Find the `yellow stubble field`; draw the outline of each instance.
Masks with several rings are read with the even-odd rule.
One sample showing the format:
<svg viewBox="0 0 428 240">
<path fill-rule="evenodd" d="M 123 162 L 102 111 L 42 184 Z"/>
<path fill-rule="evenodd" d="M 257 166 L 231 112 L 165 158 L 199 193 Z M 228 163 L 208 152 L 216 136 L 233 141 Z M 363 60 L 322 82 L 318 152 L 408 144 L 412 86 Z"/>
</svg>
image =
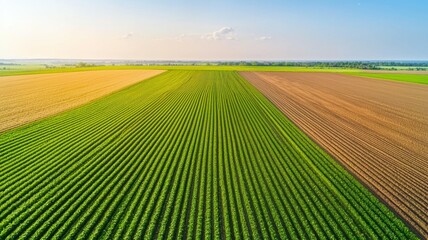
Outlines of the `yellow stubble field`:
<svg viewBox="0 0 428 240">
<path fill-rule="evenodd" d="M 76 107 L 106 95 L 108 94 L 164 72 L 163 70 L 102 70 L 97 71 L 62 73 L 27 75 L 0 77 L 0 132 L 43 118 L 50 116 L 68 109 Z"/>
</svg>

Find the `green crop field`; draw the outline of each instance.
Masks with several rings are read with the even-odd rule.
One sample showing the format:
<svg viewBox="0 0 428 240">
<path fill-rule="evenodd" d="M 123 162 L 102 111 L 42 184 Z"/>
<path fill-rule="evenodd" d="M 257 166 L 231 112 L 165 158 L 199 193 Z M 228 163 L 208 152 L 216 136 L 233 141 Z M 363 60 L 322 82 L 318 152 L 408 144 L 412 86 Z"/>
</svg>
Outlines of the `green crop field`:
<svg viewBox="0 0 428 240">
<path fill-rule="evenodd" d="M 417 69 L 421 69 L 428 70 L 428 67 L 422 66 L 378 66 L 378 68 L 382 69 L 395 71 L 398 70 L 404 70 L 417 71 Z"/>
<path fill-rule="evenodd" d="M 217 239 L 221 238 L 258 239 L 328 239 L 333 238 L 354 239 L 413 239 L 417 237 L 390 210 L 305 135 L 253 86 L 233 71 L 169 71 L 76 109 L 0 134 L 0 239 L 139 239 L 164 238 Z"/>
<path fill-rule="evenodd" d="M 189 71 L 193 70 L 204 71 L 270 71 L 275 72 L 279 71 L 292 72 L 332 72 L 347 73 L 357 72 L 361 71 L 357 69 L 337 68 L 324 68 L 304 67 L 282 66 L 212 66 L 199 65 L 167 66 L 158 65 L 148 66 L 131 66 L 119 65 L 117 66 L 104 66 L 82 67 L 72 67 L 60 66 L 53 68 L 45 69 L 35 68 L 31 66 L 26 67 L 22 66 L 16 69 L 8 69 L 4 70 L 0 69 L 0 76 L 26 75 L 35 74 L 53 73 L 70 72 L 85 71 L 108 70 L 150 69 L 151 70 L 182 70 Z"/>
<path fill-rule="evenodd" d="M 177 66 L 126 66 L 122 65 L 114 66 L 104 66 L 82 67 L 69 67 L 59 66 L 54 68 L 44 69 L 37 65 L 23 65 L 25 66 L 20 66 L 10 69 L 2 70 L 0 67 L 0 77 L 5 76 L 25 75 L 68 72 L 93 71 L 102 70 L 128 70 L 132 69 L 163 70 L 201 71 L 249 71 L 272 72 L 318 72 L 337 73 L 348 74 L 356 76 L 367 77 L 388 80 L 393 80 L 413 83 L 428 84 L 428 75 L 416 74 L 410 74 L 394 73 L 392 70 L 391 73 L 373 73 L 363 72 L 359 69 L 339 68 L 324 68 L 304 67 L 282 66 L 193 66 L 189 65 Z"/>
<path fill-rule="evenodd" d="M 392 80 L 411 83 L 428 84 L 428 74 L 411 74 L 391 73 L 368 73 L 360 72 L 358 73 L 346 73 L 348 74 L 357 76 L 374 78 L 388 80 Z"/>
</svg>

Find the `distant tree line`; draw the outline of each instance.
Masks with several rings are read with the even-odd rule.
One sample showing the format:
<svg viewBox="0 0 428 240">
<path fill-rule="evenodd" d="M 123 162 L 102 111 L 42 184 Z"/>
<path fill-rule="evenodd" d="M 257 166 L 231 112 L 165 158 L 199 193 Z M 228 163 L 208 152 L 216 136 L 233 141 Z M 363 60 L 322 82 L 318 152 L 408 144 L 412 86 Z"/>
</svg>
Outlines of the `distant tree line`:
<svg viewBox="0 0 428 240">
<path fill-rule="evenodd" d="M 96 65 L 84 62 L 80 62 L 76 64 L 75 63 L 75 67 L 79 68 L 88 67 L 92 67 Z"/>
<path fill-rule="evenodd" d="M 428 61 L 117 61 L 115 62 L 96 62 L 92 63 L 82 62 L 65 64 L 64 66 L 74 66 L 79 68 L 99 66 L 112 66 L 117 65 L 140 66 L 155 66 L 159 65 L 176 66 L 283 66 L 296 67 L 319 68 L 349 68 L 353 69 L 376 70 L 382 69 L 393 70 L 413 70 L 417 71 L 422 70 L 427 70 L 428 66 Z M 54 67 L 46 64 L 46 68 Z"/>
<path fill-rule="evenodd" d="M 8 63 L 0 62 L 0 65 L 8 65 L 12 66 L 16 65 L 20 65 L 21 64 L 13 63 Z"/>
<path fill-rule="evenodd" d="M 325 61 L 291 62 L 287 62 L 285 61 L 281 62 L 273 61 L 275 62 L 265 61 L 241 61 L 237 62 L 233 61 L 231 62 L 217 62 L 218 65 L 237 66 L 286 66 L 299 67 L 322 68 L 345 68 L 362 69 L 373 70 L 380 69 L 385 66 L 391 66 L 392 71 L 393 66 L 404 66 L 413 67 L 414 70 L 425 70 L 424 67 L 428 67 L 428 62 L 388 62 L 354 61 Z"/>
<path fill-rule="evenodd" d="M 397 61 L 134 61 L 123 62 L 126 65 L 134 66 L 151 65 L 184 66 L 285 66 L 296 67 L 319 68 L 350 68 L 355 69 L 376 70 L 380 69 L 397 70 L 403 70 L 401 67 L 409 67 L 409 70 L 425 70 L 428 66 L 428 61 L 403 62 Z M 396 68 L 400 66 L 400 69 Z"/>
<path fill-rule="evenodd" d="M 413 67 L 428 67 L 428 62 L 426 61 L 386 61 L 384 62 L 374 62 L 377 64 L 381 66 L 388 66 Z"/>
<path fill-rule="evenodd" d="M 222 65 L 237 66 L 283 66 L 300 67 L 323 68 L 346 68 L 369 69 L 377 69 L 376 65 L 368 62 L 323 62 L 319 61 L 309 62 L 263 62 L 253 61 L 249 62 L 245 61 L 239 62 L 223 62 Z"/>
</svg>

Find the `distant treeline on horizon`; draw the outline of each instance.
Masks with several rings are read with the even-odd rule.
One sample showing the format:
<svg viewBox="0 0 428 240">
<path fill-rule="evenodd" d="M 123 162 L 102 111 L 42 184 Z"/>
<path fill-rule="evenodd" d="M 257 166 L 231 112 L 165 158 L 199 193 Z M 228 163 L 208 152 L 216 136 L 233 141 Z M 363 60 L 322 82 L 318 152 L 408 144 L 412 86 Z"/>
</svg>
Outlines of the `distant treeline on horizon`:
<svg viewBox="0 0 428 240">
<path fill-rule="evenodd" d="M 192 65 L 196 66 L 200 65 L 211 66 L 209 65 L 216 66 L 282 66 L 297 67 L 320 68 L 349 68 L 373 70 L 379 69 L 383 69 L 398 70 L 398 68 L 409 67 L 409 70 L 427 70 L 428 65 L 428 61 L 294 61 L 225 61 L 205 61 L 207 62 L 199 61 L 190 62 L 182 61 L 174 61 L 170 62 L 166 61 L 161 61 L 157 62 L 129 62 L 125 64 L 130 65 Z"/>
<path fill-rule="evenodd" d="M 1 60 L 0 65 L 16 65 L 35 64 L 35 63 L 52 67 L 60 65 L 65 66 L 85 67 L 100 66 L 118 66 L 122 65 L 133 66 L 269 66 L 296 67 L 319 68 L 345 68 L 360 69 L 375 70 L 379 69 L 398 70 L 428 70 L 428 61 L 401 61 L 397 60 L 385 61 L 178 61 L 160 60 L 156 61 L 142 60 L 99 60 L 53 59 L 15 60 Z M 51 66 L 50 64 L 55 64 Z"/>
<path fill-rule="evenodd" d="M 414 68 L 424 70 L 428 67 L 428 62 L 401 62 L 389 61 L 385 62 L 381 61 L 377 62 L 373 61 L 320 61 L 298 62 L 263 62 L 253 61 L 249 62 L 245 61 L 238 62 L 220 62 L 220 65 L 226 65 L 235 66 L 239 65 L 246 66 L 280 66 L 301 67 L 324 68 L 346 68 L 369 69 L 381 69 L 381 67 L 392 67 L 390 68 L 399 67 L 412 67 Z"/>
</svg>

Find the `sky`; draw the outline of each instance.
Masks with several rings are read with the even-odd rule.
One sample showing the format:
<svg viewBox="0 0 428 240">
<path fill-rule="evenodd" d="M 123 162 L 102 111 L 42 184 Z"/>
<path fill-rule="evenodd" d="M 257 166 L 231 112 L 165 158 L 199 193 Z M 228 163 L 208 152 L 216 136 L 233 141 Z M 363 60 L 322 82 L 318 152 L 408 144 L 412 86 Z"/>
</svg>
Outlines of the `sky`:
<svg viewBox="0 0 428 240">
<path fill-rule="evenodd" d="M 115 0 L 37 0 L 0 0 L 0 59 L 58 58 L 63 59 L 119 59 L 142 60 L 428 60 L 428 0 L 241 0 L 208 0 L 204 1 L 188 0 Z"/>
</svg>

